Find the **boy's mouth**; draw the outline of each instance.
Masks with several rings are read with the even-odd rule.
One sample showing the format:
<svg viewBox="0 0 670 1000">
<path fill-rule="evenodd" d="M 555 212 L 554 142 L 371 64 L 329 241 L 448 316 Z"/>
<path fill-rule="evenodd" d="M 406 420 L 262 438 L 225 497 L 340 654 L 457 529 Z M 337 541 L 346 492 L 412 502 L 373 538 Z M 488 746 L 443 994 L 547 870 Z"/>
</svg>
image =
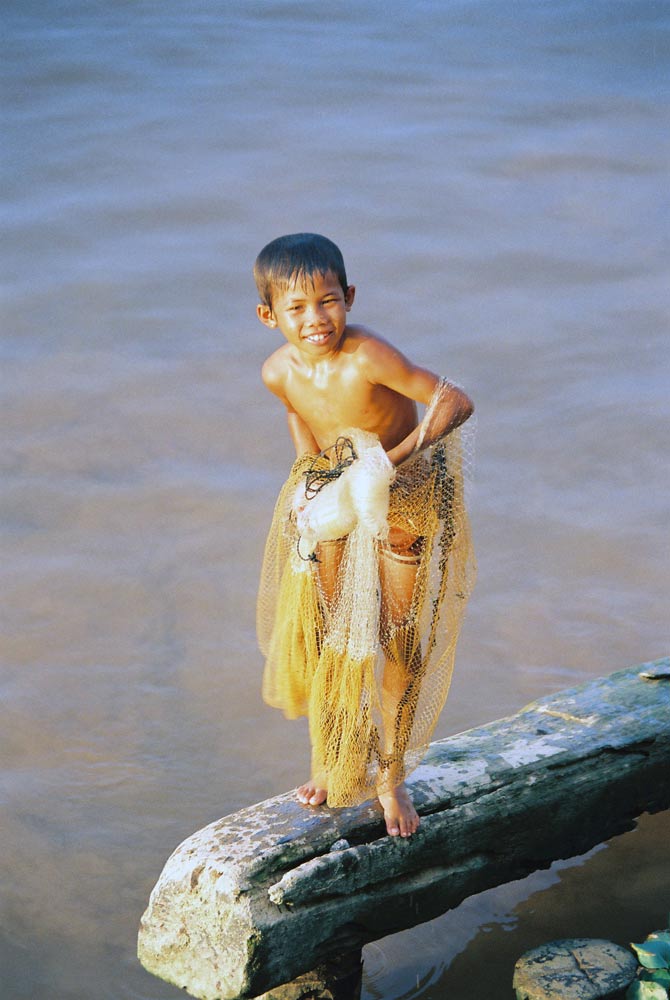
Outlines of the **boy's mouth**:
<svg viewBox="0 0 670 1000">
<path fill-rule="evenodd" d="M 320 344 L 325 342 L 330 336 L 330 331 L 324 331 L 316 333 L 310 335 L 305 338 L 309 343 L 316 344 Z"/>
</svg>

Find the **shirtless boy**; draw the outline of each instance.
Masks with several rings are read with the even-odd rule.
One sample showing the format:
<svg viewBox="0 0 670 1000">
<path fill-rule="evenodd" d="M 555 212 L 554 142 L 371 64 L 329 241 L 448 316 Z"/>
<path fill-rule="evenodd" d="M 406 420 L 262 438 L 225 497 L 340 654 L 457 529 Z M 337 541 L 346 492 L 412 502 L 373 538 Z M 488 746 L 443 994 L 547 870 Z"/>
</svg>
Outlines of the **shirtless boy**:
<svg viewBox="0 0 670 1000">
<path fill-rule="evenodd" d="M 355 299 L 355 287 L 348 284 L 342 255 L 334 243 L 322 236 L 304 233 L 279 237 L 260 252 L 253 270 L 261 301 L 257 308 L 258 319 L 269 329 L 279 331 L 286 341 L 263 363 L 262 376 L 265 386 L 285 404 L 290 434 L 298 456 L 318 453 L 332 445 L 347 428 L 355 427 L 376 434 L 394 468 L 450 433 L 472 415 L 474 405 L 465 393 L 451 384 L 435 404 L 435 392 L 441 381 L 436 374 L 409 361 L 400 351 L 364 327 L 347 323 Z M 395 587 L 395 608 L 400 593 L 405 613 L 411 604 L 416 569 L 411 558 L 405 558 L 421 540 L 412 531 L 392 526 L 387 544 L 399 560 L 380 572 L 383 605 L 386 580 Z M 378 794 L 389 835 L 406 837 L 417 831 L 419 818 L 403 780 Z M 383 681 L 388 700 L 383 712 L 392 714 L 407 684 L 407 666 L 387 661 Z M 298 800 L 305 805 L 318 806 L 327 801 L 327 775 L 316 775 L 297 790 Z M 328 580 L 337 569 L 326 544 L 317 551 L 321 591 L 328 595 Z M 416 403 L 428 406 L 433 402 L 429 429 L 420 427 Z"/>
</svg>

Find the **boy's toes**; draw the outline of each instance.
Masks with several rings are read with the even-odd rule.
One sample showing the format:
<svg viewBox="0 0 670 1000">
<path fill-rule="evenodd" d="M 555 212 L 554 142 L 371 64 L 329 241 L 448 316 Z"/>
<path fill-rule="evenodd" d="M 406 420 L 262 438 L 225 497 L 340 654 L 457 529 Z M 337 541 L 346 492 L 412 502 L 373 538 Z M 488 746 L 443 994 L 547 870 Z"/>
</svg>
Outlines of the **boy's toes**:
<svg viewBox="0 0 670 1000">
<path fill-rule="evenodd" d="M 400 835 L 403 837 L 408 837 L 412 835 L 415 831 L 416 827 L 412 821 L 411 817 L 403 816 L 400 823 Z"/>
<path fill-rule="evenodd" d="M 327 789 L 321 788 L 314 783 L 309 782 L 297 788 L 297 798 L 303 805 L 318 806 L 324 803 L 327 798 Z"/>
<path fill-rule="evenodd" d="M 392 819 L 385 816 L 386 822 L 387 833 L 391 836 L 398 836 L 401 834 L 401 830 L 396 819 L 394 818 Z"/>
<path fill-rule="evenodd" d="M 408 837 L 415 833 L 419 826 L 419 819 L 418 815 L 413 809 L 411 815 L 406 817 L 404 823 L 401 823 L 401 836 Z"/>
<path fill-rule="evenodd" d="M 391 836 L 400 836 L 404 838 L 411 836 L 419 828 L 419 817 L 415 809 L 405 786 L 402 784 L 390 792 L 380 794 L 379 799 L 384 811 L 387 833 Z"/>
</svg>

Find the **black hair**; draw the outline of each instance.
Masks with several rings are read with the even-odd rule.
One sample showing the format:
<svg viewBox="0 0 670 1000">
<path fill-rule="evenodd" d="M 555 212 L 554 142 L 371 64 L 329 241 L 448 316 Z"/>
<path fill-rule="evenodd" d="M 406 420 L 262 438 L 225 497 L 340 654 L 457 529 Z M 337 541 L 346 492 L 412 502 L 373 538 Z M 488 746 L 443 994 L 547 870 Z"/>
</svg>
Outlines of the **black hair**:
<svg viewBox="0 0 670 1000">
<path fill-rule="evenodd" d="M 341 252 L 334 242 L 323 236 L 311 233 L 299 233 L 278 237 L 266 245 L 259 254 L 254 265 L 254 277 L 262 304 L 272 307 L 272 293 L 277 286 L 284 287 L 297 280 L 306 279 L 313 280 L 315 274 L 325 275 L 328 271 L 335 274 L 345 294 L 348 287 L 344 262 Z"/>
</svg>

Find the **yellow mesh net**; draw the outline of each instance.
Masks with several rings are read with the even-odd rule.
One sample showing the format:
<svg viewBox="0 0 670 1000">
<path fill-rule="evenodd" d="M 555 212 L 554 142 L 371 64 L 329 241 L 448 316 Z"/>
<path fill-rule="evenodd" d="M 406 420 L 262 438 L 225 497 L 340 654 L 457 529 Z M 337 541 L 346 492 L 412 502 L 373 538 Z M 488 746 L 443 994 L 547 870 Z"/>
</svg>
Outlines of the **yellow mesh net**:
<svg viewBox="0 0 670 1000">
<path fill-rule="evenodd" d="M 397 786 L 422 758 L 448 694 L 460 626 L 476 573 L 464 495 L 467 435 L 459 428 L 429 448 L 418 452 L 394 472 L 376 436 L 353 428 L 321 456 L 304 455 L 297 459 L 279 495 L 265 549 L 258 600 L 257 619 L 259 643 L 266 659 L 262 697 L 290 718 L 308 715 L 312 748 L 312 779 L 327 790 L 329 806 L 353 805 Z M 421 423 L 419 444 L 432 439 L 431 422 L 441 394 L 449 391 L 450 383 L 442 381 Z"/>
</svg>

